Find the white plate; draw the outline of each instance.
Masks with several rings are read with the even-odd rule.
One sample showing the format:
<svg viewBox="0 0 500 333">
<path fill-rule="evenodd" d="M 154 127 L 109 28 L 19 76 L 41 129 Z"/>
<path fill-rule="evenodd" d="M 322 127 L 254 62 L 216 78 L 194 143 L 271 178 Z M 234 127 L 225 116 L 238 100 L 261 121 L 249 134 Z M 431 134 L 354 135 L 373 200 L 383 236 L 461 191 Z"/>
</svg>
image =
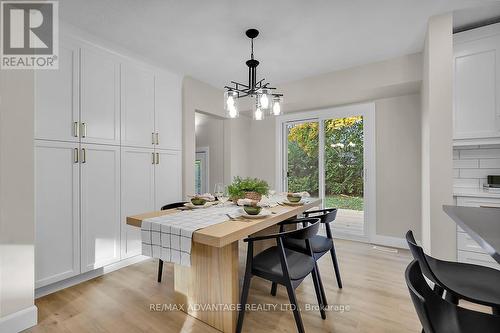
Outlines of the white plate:
<svg viewBox="0 0 500 333">
<path fill-rule="evenodd" d="M 239 212 L 241 215 L 241 217 L 249 219 L 261 219 L 271 215 L 272 214 L 271 211 L 270 211 L 266 209 L 262 209 L 260 213 L 256 215 L 250 215 L 245 212 L 243 208 L 242 207 L 239 211 Z"/>
<path fill-rule="evenodd" d="M 195 205 L 190 202 L 188 202 L 183 205 L 188 208 L 193 209 L 208 208 L 214 205 L 216 203 L 212 202 L 207 202 L 203 205 Z"/>
</svg>

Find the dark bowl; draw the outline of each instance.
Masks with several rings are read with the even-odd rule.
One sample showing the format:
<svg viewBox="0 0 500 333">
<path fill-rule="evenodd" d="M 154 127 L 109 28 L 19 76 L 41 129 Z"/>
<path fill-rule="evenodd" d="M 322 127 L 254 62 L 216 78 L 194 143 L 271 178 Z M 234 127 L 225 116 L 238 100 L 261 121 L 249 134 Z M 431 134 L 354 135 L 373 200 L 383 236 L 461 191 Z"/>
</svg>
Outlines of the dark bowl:
<svg viewBox="0 0 500 333">
<path fill-rule="evenodd" d="M 302 199 L 301 197 L 291 196 L 287 196 L 288 201 L 292 203 L 296 203 L 300 202 L 301 198 Z"/>
<path fill-rule="evenodd" d="M 191 198 L 191 202 L 193 205 L 200 206 L 205 204 L 206 202 L 206 200 L 202 198 Z"/>
<path fill-rule="evenodd" d="M 258 215 L 261 211 L 262 208 L 258 206 L 244 206 L 243 208 L 245 212 L 249 215 Z"/>
</svg>

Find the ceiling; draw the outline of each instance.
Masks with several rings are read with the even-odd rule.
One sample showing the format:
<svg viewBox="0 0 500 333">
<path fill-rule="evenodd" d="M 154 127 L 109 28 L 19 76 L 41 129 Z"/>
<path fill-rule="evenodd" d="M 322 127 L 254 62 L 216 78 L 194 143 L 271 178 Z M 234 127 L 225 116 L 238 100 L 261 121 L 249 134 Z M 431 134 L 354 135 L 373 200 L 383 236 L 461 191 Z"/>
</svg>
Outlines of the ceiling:
<svg viewBox="0 0 500 333">
<path fill-rule="evenodd" d="M 264 77 L 273 84 L 288 82 L 306 77 L 422 51 L 428 17 L 433 15 L 476 6 L 493 3 L 493 1 L 467 0 L 300 0 L 260 0 L 248 1 L 226 0 L 65 0 L 59 2 L 60 19 L 90 33 L 98 36 L 182 74 L 188 75 L 220 88 L 231 80 L 247 81 L 247 71 L 244 61 L 249 58 L 250 44 L 244 33 L 247 28 L 254 27 L 262 31 L 255 43 L 255 57 L 262 62 L 258 69 L 258 78 Z"/>
</svg>

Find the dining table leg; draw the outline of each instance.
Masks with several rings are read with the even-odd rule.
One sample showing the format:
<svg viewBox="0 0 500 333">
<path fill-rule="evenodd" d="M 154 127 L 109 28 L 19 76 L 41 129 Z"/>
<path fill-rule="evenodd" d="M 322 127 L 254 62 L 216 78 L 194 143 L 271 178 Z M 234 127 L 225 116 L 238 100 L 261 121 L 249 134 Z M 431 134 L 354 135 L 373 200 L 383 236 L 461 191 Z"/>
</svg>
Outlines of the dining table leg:
<svg viewBox="0 0 500 333">
<path fill-rule="evenodd" d="M 190 267 L 175 265 L 174 272 L 175 303 L 186 313 L 223 332 L 234 332 L 236 327 L 237 315 L 236 307 L 239 301 L 238 248 L 238 241 L 222 247 L 214 247 L 194 242 L 192 246 Z"/>
</svg>

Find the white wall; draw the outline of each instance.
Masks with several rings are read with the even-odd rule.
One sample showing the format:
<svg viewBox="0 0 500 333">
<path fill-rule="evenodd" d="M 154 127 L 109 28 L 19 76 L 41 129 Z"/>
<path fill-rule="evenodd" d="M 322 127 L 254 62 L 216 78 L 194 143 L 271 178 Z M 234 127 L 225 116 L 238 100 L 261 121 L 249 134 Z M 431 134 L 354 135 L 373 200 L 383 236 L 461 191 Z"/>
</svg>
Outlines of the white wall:
<svg viewBox="0 0 500 333">
<path fill-rule="evenodd" d="M 195 112 L 198 111 L 221 118 L 225 116 L 223 105 L 223 90 L 214 87 L 190 77 L 185 77 L 183 81 L 183 196 L 194 193 L 194 166 L 196 146 L 195 123 Z M 244 115 L 237 119 L 226 119 L 223 121 L 224 145 L 224 173 L 223 178 L 225 184 L 229 184 L 234 176 L 241 176 L 245 177 L 249 175 L 250 166 L 247 151 L 251 145 L 249 129 L 252 120 Z M 214 191 L 211 187 L 210 191 Z"/>
<path fill-rule="evenodd" d="M 421 99 L 419 94 L 376 100 L 376 151 L 377 217 L 376 234 L 381 235 L 402 238 L 409 229 L 413 230 L 417 239 L 421 237 L 421 140 L 420 118 L 421 108 Z"/>
<path fill-rule="evenodd" d="M 427 33 L 424 51 L 422 91 L 422 222 L 422 243 L 427 253 L 440 258 L 452 260 L 456 260 L 456 226 L 442 210 L 442 204 L 452 204 L 453 200 L 452 193 L 453 174 L 452 159 L 452 105 L 453 79 L 453 49 L 452 26 L 452 13 L 438 16 L 431 17 L 428 23 Z"/>
<path fill-rule="evenodd" d="M 24 329 L 36 324 L 36 308 L 34 304 L 34 149 L 33 141 L 34 125 L 34 83 L 32 71 L 10 70 L 0 70 L 0 232 L 0 332 L 10 332 Z"/>
</svg>

